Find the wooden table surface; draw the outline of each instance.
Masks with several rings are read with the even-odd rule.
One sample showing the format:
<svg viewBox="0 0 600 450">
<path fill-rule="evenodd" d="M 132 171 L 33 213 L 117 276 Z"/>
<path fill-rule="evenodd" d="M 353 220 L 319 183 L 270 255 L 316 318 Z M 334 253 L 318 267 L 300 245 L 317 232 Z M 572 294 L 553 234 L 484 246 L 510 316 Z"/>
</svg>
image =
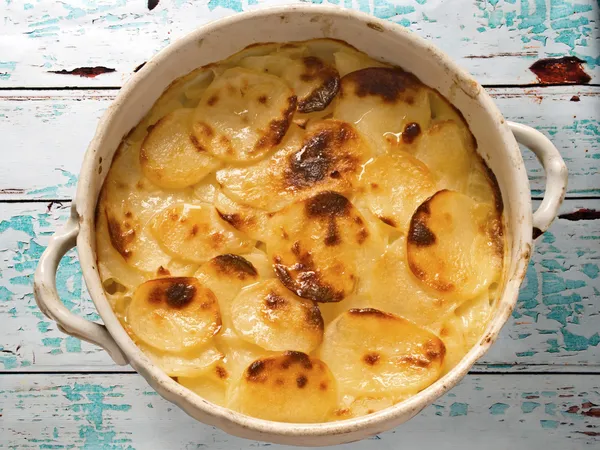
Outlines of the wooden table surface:
<svg viewBox="0 0 600 450">
<path fill-rule="evenodd" d="M 32 275 L 49 237 L 66 219 L 84 152 L 99 118 L 133 71 L 174 39 L 211 20 L 236 13 L 288 2 L 284 0 L 28 0 L 0 0 L 0 419 L 0 448 L 168 449 L 173 448 L 247 449 L 270 445 L 233 438 L 218 430 L 193 421 L 176 407 L 156 395 L 132 369 L 115 366 L 102 350 L 63 334 L 37 310 L 32 293 Z M 532 125 L 547 135 L 559 148 L 569 167 L 570 183 L 560 217 L 537 244 L 517 306 L 499 340 L 459 386 L 407 424 L 366 441 L 343 446 L 348 450 L 424 448 L 569 450 L 600 447 L 600 98 L 600 0 L 331 0 L 332 4 L 361 10 L 408 27 L 450 54 L 488 89 L 507 119 Z M 99 320 L 85 288 L 76 254 L 72 251 L 63 259 L 58 276 L 59 292 L 69 308 L 88 319 Z M 544 174 L 530 152 L 524 151 L 536 206 L 544 193 Z M 534 73 L 537 67 L 562 68 L 554 78 L 549 71 Z"/>
</svg>

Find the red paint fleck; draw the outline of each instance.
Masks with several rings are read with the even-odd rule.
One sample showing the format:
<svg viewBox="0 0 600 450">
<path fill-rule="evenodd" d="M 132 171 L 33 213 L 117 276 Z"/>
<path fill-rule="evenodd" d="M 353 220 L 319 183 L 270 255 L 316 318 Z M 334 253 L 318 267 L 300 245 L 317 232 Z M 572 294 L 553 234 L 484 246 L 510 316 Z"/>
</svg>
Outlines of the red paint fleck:
<svg viewBox="0 0 600 450">
<path fill-rule="evenodd" d="M 529 68 L 537 77 L 541 84 L 582 84 L 591 82 L 591 78 L 583 69 L 582 64 L 585 61 L 573 56 L 558 58 L 545 58 L 537 61 Z"/>
<path fill-rule="evenodd" d="M 577 431 L 577 433 L 578 433 L 593 437 L 598 436 L 600 436 L 600 432 L 584 431 Z"/>
<path fill-rule="evenodd" d="M 587 417 L 591 417 L 600 418 L 600 408 L 592 408 L 587 411 L 583 411 L 581 414 L 587 416 Z"/>
<path fill-rule="evenodd" d="M 72 75 L 76 75 L 81 77 L 92 78 L 102 74 L 116 72 L 116 69 L 112 68 L 108 68 L 103 66 L 96 66 L 94 67 L 81 67 L 70 70 L 49 71 L 50 73 Z"/>
<path fill-rule="evenodd" d="M 570 101 L 575 102 L 580 102 L 580 97 L 577 95 L 573 95 L 570 100 Z"/>
<path fill-rule="evenodd" d="M 529 395 L 524 397 L 527 399 L 537 399 L 540 397 L 536 395 Z"/>
<path fill-rule="evenodd" d="M 592 209 L 582 208 L 572 213 L 568 213 L 559 215 L 559 219 L 564 219 L 572 221 L 589 220 L 593 220 L 600 219 L 600 212 Z"/>
<path fill-rule="evenodd" d="M 569 413 L 577 413 L 579 411 L 579 407 L 577 406 L 572 406 L 568 408 L 566 412 Z"/>
<path fill-rule="evenodd" d="M 569 398 L 574 396 L 571 394 L 563 394 L 558 396 L 560 397 L 558 398 Z"/>
<path fill-rule="evenodd" d="M 593 403 L 588 401 L 588 402 L 583 403 L 582 406 L 584 408 L 589 408 L 594 407 L 599 405 L 593 404 Z"/>
</svg>

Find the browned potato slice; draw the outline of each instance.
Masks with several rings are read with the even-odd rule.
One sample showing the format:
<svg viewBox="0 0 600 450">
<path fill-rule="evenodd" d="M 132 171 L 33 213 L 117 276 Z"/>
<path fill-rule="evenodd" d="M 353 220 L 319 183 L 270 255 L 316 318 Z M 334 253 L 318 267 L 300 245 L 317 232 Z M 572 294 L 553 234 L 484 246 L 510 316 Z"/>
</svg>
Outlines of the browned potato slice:
<svg viewBox="0 0 600 450">
<path fill-rule="evenodd" d="M 283 138 L 291 122 L 292 115 L 296 109 L 296 97 L 291 89 L 278 77 L 237 67 L 226 71 L 214 80 L 204 94 L 195 112 L 193 119 L 193 132 L 199 147 L 223 160 L 232 161 L 248 161 L 260 158 L 277 146 Z"/>
<path fill-rule="evenodd" d="M 180 384 L 186 387 L 200 396 L 204 399 L 220 406 L 226 406 L 227 399 L 226 398 L 230 375 L 225 366 L 221 363 L 217 363 L 206 372 L 200 376 L 188 377 L 179 376 L 177 380 Z"/>
<path fill-rule="evenodd" d="M 128 309 L 127 319 L 131 329 L 139 339 L 148 345 L 160 350 L 170 352 L 182 352 L 207 344 L 210 340 L 221 328 L 221 320 L 217 300 L 214 294 L 195 279 L 190 277 L 178 277 L 174 278 L 164 278 L 147 281 L 138 287 Z"/>
<path fill-rule="evenodd" d="M 372 269 L 372 280 L 368 300 L 357 306 L 379 309 L 401 316 L 421 326 L 437 330 L 434 326 L 464 299 L 457 297 L 448 297 L 426 288 L 422 283 L 411 271 L 407 263 L 406 237 L 401 237 L 388 247 L 387 251 L 374 265 Z"/>
<path fill-rule="evenodd" d="M 330 368 L 337 381 L 341 392 L 357 395 L 390 394 L 398 395 L 405 394 L 413 395 L 434 382 L 440 376 L 445 350 L 443 342 L 430 332 L 401 317 L 370 308 L 368 309 L 352 309 L 343 314 L 327 326 L 320 352 L 320 356 Z"/>
<path fill-rule="evenodd" d="M 324 328 L 323 320 L 318 307 L 314 302 L 297 297 L 283 286 L 276 279 L 263 281 L 242 289 L 231 305 L 231 311 L 234 329 L 242 338 L 267 350 L 274 351 L 294 350 L 308 353 L 315 349 L 321 342 Z"/>
<path fill-rule="evenodd" d="M 255 242 L 233 228 L 220 218 L 218 212 L 212 205 L 204 204 L 197 205 L 185 204 L 178 204 L 161 212 L 153 219 L 152 226 L 153 234 L 167 252 L 185 260 L 201 263 L 217 255 L 230 252 L 241 253 L 250 251 L 254 246 Z"/>
<path fill-rule="evenodd" d="M 335 380 L 328 368 L 322 361 L 299 352 L 287 352 L 282 355 L 259 359 L 255 361 L 247 368 L 234 392 L 230 407 L 244 414 L 263 419 L 276 421 L 302 423 L 323 422 L 335 407 L 337 399 Z"/>
<path fill-rule="evenodd" d="M 269 215 L 267 212 L 250 207 L 233 200 L 219 190 L 215 195 L 214 200 L 214 205 L 221 219 L 240 232 L 256 240 L 265 241 L 269 240 L 268 229 L 268 223 Z"/>
<path fill-rule="evenodd" d="M 218 300 L 224 326 L 231 326 L 231 303 L 243 287 L 256 283 L 264 278 L 273 277 L 273 272 L 265 253 L 257 251 L 251 254 L 244 255 L 226 254 L 220 255 L 203 264 L 196 273 L 195 277 L 215 294 Z"/>
<path fill-rule="evenodd" d="M 480 204 L 463 194 L 445 190 L 439 192 L 422 204 L 412 216 L 407 242 L 407 260 L 412 273 L 425 284 L 439 293 L 458 296 L 464 299 L 474 297 L 500 277 L 503 257 L 503 231 L 501 219 L 490 204 Z"/>
<path fill-rule="evenodd" d="M 191 130 L 191 119 L 194 109 L 178 109 L 159 120 L 151 129 L 143 142 L 140 152 L 140 165 L 145 176 L 156 185 L 165 188 L 183 188 L 197 183 L 220 165 L 219 160 L 212 156 L 203 148 L 199 144 Z"/>
<path fill-rule="evenodd" d="M 368 139 L 377 154 L 385 153 L 387 149 L 395 147 L 405 142 L 410 142 L 429 126 L 431 114 L 429 104 L 429 89 L 424 86 L 413 75 L 398 68 L 380 68 L 368 68 L 349 73 L 342 78 L 340 91 L 335 105 L 334 118 L 351 123 Z"/>
<path fill-rule="evenodd" d="M 371 156 L 370 150 L 353 126 L 347 123 L 335 120 L 323 120 L 309 123 L 305 131 L 294 129 L 292 134 L 284 142 L 282 147 L 271 157 L 253 166 L 248 167 L 224 169 L 217 172 L 217 179 L 224 188 L 225 192 L 241 203 L 269 211 L 276 211 L 293 201 L 301 200 L 323 190 L 350 191 L 354 185 L 363 165 Z"/>
<path fill-rule="evenodd" d="M 352 72 L 373 67 L 388 67 L 390 66 L 375 60 L 363 53 L 350 49 L 344 49 L 334 53 L 335 64 L 340 76 L 344 76 Z"/>
<path fill-rule="evenodd" d="M 182 376 L 189 377 L 194 377 L 199 376 L 207 372 L 223 359 L 224 355 L 212 345 L 198 349 L 194 349 L 184 352 L 163 352 L 141 344 L 138 344 L 145 354 L 168 375 L 174 377 L 178 377 Z"/>
<path fill-rule="evenodd" d="M 158 188 L 147 180 L 142 174 L 139 162 L 140 142 L 132 142 L 126 139 L 119 148 L 114 158 L 112 166 L 103 186 L 97 207 L 96 216 L 97 225 L 100 232 L 98 239 L 103 236 L 108 238 L 108 243 L 114 252 L 106 248 L 106 238 L 102 243 L 98 240 L 98 252 L 108 257 L 105 267 L 110 266 L 109 270 L 114 277 L 129 285 L 124 279 L 132 274 L 131 270 L 122 270 L 126 265 L 139 272 L 146 277 L 167 274 L 178 276 L 189 276 L 198 268 L 185 262 L 174 260 L 172 256 L 163 251 L 147 225 L 155 213 L 155 205 L 166 206 L 175 202 L 191 199 L 190 191 L 184 190 L 170 191 Z M 140 282 L 134 282 L 133 287 L 137 286 Z"/>
<path fill-rule="evenodd" d="M 282 78 L 293 89 L 298 101 L 298 111 L 302 113 L 309 113 L 325 109 L 333 99 L 339 90 L 339 76 L 336 69 L 321 59 L 315 56 L 307 56 L 305 51 L 299 52 L 292 52 L 283 50 L 269 55 L 248 57 L 240 62 L 240 66 L 260 72 L 265 72 Z"/>
<path fill-rule="evenodd" d="M 425 200 L 436 192 L 435 180 L 425 165 L 408 153 L 400 151 L 395 152 L 377 157 L 371 163 L 366 165 L 361 180 L 365 189 L 367 205 L 373 214 L 385 223 L 403 232 L 407 231 L 410 219 L 416 208 Z"/>
<path fill-rule="evenodd" d="M 411 151 L 415 157 L 424 162 L 436 179 L 438 190 L 447 189 L 465 192 L 467 188 L 473 164 L 474 157 L 476 157 L 475 142 L 470 132 L 463 123 L 458 123 L 454 121 L 443 121 L 445 122 L 434 123 L 414 144 Z"/>
<path fill-rule="evenodd" d="M 381 240 L 374 236 L 375 230 L 371 229 L 358 211 L 347 198 L 337 192 L 325 191 L 301 202 L 294 203 L 274 215 L 270 222 L 271 236 L 267 250 L 273 262 L 276 274 L 280 281 L 290 290 L 301 297 L 319 302 L 339 302 L 354 291 L 362 272 L 372 264 L 372 260 L 382 254 L 379 245 Z"/>
</svg>

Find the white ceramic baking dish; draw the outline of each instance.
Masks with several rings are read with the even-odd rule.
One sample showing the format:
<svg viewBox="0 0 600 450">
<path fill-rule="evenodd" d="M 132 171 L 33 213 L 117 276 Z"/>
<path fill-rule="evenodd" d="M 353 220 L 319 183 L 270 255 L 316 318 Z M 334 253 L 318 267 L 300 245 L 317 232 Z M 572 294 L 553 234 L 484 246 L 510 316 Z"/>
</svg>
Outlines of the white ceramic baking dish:
<svg viewBox="0 0 600 450">
<path fill-rule="evenodd" d="M 513 309 L 531 255 L 533 238 L 549 227 L 565 194 L 568 172 L 558 151 L 547 138 L 532 128 L 506 121 L 483 88 L 446 55 L 421 38 L 396 24 L 380 21 L 368 15 L 336 8 L 298 5 L 268 9 L 237 15 L 206 25 L 163 50 L 128 81 L 102 119 L 85 156 L 70 217 L 62 229 L 54 235 L 40 260 L 34 283 L 35 297 L 42 312 L 57 323 L 59 330 L 103 347 L 118 365 L 130 364 L 163 397 L 176 404 L 197 420 L 221 428 L 232 435 L 284 444 L 315 446 L 346 443 L 385 431 L 406 421 L 458 383 L 472 366 L 490 347 Z M 279 423 L 252 418 L 210 403 L 174 381 L 148 359 L 131 340 L 117 319 L 104 293 L 97 269 L 94 230 L 94 213 L 99 192 L 113 156 L 122 139 L 142 118 L 172 81 L 205 64 L 221 60 L 253 43 L 295 41 L 322 37 L 343 40 L 374 57 L 400 66 L 443 94 L 462 112 L 478 142 L 482 156 L 497 177 L 505 207 L 504 214 L 508 252 L 505 267 L 505 284 L 496 312 L 480 342 L 445 376 L 418 394 L 404 402 L 367 416 L 336 422 L 312 424 Z M 90 322 L 71 313 L 58 298 L 55 277 L 59 259 L 76 244 L 87 288 L 105 325 Z M 527 175 L 517 141 L 530 148 L 539 158 L 547 177 L 545 196 L 539 208 L 533 214 Z"/>
</svg>

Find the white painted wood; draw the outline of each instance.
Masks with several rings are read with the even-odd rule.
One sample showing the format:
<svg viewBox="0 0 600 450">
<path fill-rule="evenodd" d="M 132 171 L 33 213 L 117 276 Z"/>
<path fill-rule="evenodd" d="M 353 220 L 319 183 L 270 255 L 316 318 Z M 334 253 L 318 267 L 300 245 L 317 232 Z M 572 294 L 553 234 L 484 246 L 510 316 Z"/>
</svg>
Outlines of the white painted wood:
<svg viewBox="0 0 600 450">
<path fill-rule="evenodd" d="M 52 448 L 121 449 L 183 449 L 240 450 L 267 447 L 284 450 L 293 448 L 248 441 L 232 437 L 217 429 L 197 423 L 176 407 L 156 395 L 139 376 L 132 374 L 109 375 L 0 375 L 0 447 L 26 449 Z M 470 375 L 447 395 L 402 426 L 364 441 L 340 446 L 344 450 L 438 449 L 491 450 L 522 449 L 573 450 L 597 448 L 600 443 L 600 380 L 595 375 L 522 375 Z"/>
<path fill-rule="evenodd" d="M 121 86 L 136 67 L 175 39 L 210 21 L 236 13 L 276 5 L 294 3 L 301 0 L 163 0 L 150 12 L 146 2 L 68 0 L 63 2 L 43 1 L 7 2 L 0 13 L 3 38 L 0 42 L 0 86 Z M 575 55 L 587 61 L 586 70 L 596 82 L 600 73 L 598 65 L 599 43 L 598 4 L 592 1 L 506 0 L 481 1 L 455 0 L 451 2 L 440 0 L 399 1 L 395 0 L 309 0 L 313 3 L 330 3 L 367 12 L 380 18 L 399 23 L 431 41 L 454 58 L 484 84 L 527 84 L 537 82 L 536 77 L 528 68 L 539 58 Z M 103 66 L 116 71 L 93 78 L 55 74 L 49 72 L 95 66 Z"/>
<path fill-rule="evenodd" d="M 0 135 L 3 139 L 1 150 L 3 162 L 0 166 L 0 199 L 70 199 L 75 191 L 75 179 L 79 171 L 85 150 L 94 133 L 99 118 L 114 98 L 115 93 L 111 91 L 16 91 L 0 92 Z M 554 87 L 530 89 L 490 89 L 491 94 L 507 119 L 533 126 L 546 134 L 560 150 L 569 168 L 570 174 L 568 195 L 589 196 L 600 194 L 600 126 L 598 113 L 600 109 L 600 88 L 584 87 Z M 532 153 L 526 151 L 524 155 L 532 184 L 532 194 L 540 197 L 544 190 L 545 180 L 540 166 Z M 570 101 L 575 95 L 580 102 Z"/>
<path fill-rule="evenodd" d="M 574 221 L 559 218 L 544 237 L 540 238 L 516 309 L 495 345 L 473 370 L 480 371 L 600 371 L 600 340 L 598 329 L 600 280 L 599 271 L 600 248 L 597 243 L 600 232 L 600 220 Z M 4 203 L 0 208 L 0 327 L 3 337 L 0 343 L 0 371 L 16 372 L 43 371 L 66 372 L 122 370 L 100 349 L 59 332 L 54 323 L 42 316 L 36 307 L 31 288 L 32 278 L 39 257 L 51 234 L 66 221 L 69 203 L 48 205 L 44 203 Z M 73 311 L 91 320 L 99 319 L 85 287 L 75 253 L 71 251 L 63 261 L 58 275 L 58 288 L 62 297 Z M 566 213 L 584 208 L 600 210 L 600 200 L 567 200 L 561 210 Z"/>
</svg>

